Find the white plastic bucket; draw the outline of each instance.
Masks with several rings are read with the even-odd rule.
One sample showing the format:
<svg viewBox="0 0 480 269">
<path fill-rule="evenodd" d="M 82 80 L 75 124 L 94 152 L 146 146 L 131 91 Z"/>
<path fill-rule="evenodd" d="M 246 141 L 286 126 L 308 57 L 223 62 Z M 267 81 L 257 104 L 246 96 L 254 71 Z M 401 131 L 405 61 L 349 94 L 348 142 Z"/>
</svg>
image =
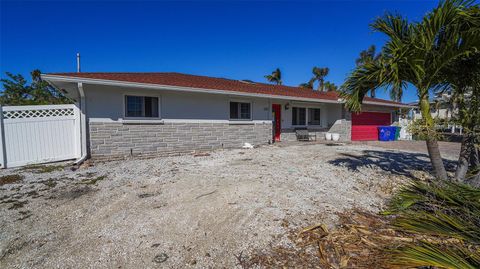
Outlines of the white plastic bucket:
<svg viewBox="0 0 480 269">
<path fill-rule="evenodd" d="M 333 141 L 338 141 L 340 137 L 340 134 L 336 133 L 332 133 L 334 134 L 331 134 Z"/>
<path fill-rule="evenodd" d="M 325 132 L 325 139 L 328 140 L 332 140 L 332 134 L 327 132 L 326 134 Z"/>
</svg>

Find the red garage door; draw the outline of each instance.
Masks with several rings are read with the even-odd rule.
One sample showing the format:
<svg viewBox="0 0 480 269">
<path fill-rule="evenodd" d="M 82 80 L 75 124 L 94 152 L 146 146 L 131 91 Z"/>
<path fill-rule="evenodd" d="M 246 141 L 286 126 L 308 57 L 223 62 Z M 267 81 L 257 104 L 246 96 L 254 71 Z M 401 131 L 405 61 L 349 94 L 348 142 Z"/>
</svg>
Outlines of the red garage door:
<svg viewBox="0 0 480 269">
<path fill-rule="evenodd" d="M 369 112 L 363 112 L 358 114 L 352 113 L 352 126 L 351 137 L 352 141 L 371 140 L 378 140 L 378 126 L 387 125 L 391 124 L 391 113 Z"/>
</svg>

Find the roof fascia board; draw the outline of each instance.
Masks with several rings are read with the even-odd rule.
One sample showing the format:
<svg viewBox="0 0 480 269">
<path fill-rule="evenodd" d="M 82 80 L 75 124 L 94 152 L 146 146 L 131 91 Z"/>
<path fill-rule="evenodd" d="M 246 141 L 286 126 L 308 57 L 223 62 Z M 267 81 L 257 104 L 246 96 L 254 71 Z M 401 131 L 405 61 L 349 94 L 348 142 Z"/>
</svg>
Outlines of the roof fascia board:
<svg viewBox="0 0 480 269">
<path fill-rule="evenodd" d="M 129 87 L 144 88 L 162 90 L 172 90 L 188 92 L 193 92 L 217 94 L 222 94 L 227 95 L 255 97 L 264 98 L 279 99 L 301 101 L 313 102 L 322 103 L 336 103 L 338 104 L 343 103 L 337 100 L 320 99 L 312 98 L 295 97 L 278 95 L 262 94 L 250 93 L 231 91 L 212 89 L 195 88 L 191 87 L 185 87 L 166 85 L 153 84 L 145 83 L 129 82 L 109 80 L 95 79 L 74 77 L 51 75 L 42 74 L 41 76 L 44 80 L 48 81 L 73 82 L 78 83 L 78 82 L 102 85 L 117 86 Z"/>
<path fill-rule="evenodd" d="M 164 85 L 144 83 L 130 82 L 110 80 L 97 79 L 74 77 L 43 74 L 40 76 L 45 80 L 53 84 L 53 81 L 66 82 L 73 82 L 78 83 L 78 82 L 102 85 L 144 88 L 162 90 L 172 90 L 188 92 L 193 92 L 217 94 L 221 94 L 233 96 L 241 96 L 265 98 L 298 101 L 322 103 L 332 103 L 341 104 L 345 102 L 342 99 L 334 100 L 310 98 L 276 95 L 266 94 L 250 93 L 213 89 L 209 89 L 189 87 L 184 87 L 168 85 Z M 394 107 L 414 108 L 414 106 L 399 104 L 395 104 L 371 101 L 365 101 L 362 103 L 367 104 Z"/>
<path fill-rule="evenodd" d="M 415 106 L 408 105 L 402 104 L 397 104 L 387 103 L 371 101 L 364 101 L 362 102 L 363 104 L 374 105 L 387 106 L 392 107 L 411 108 L 415 108 Z"/>
</svg>

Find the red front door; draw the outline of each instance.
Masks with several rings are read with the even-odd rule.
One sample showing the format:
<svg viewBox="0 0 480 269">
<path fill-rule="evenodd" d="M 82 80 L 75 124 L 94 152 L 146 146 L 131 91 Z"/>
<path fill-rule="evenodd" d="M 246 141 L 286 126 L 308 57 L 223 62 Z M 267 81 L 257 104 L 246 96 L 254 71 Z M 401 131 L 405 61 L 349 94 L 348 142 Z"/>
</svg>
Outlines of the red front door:
<svg viewBox="0 0 480 269">
<path fill-rule="evenodd" d="M 280 141 L 281 129 L 281 105 L 279 104 L 272 104 L 272 108 L 274 119 L 274 125 L 275 123 L 274 130 L 274 140 L 276 141 Z"/>
</svg>

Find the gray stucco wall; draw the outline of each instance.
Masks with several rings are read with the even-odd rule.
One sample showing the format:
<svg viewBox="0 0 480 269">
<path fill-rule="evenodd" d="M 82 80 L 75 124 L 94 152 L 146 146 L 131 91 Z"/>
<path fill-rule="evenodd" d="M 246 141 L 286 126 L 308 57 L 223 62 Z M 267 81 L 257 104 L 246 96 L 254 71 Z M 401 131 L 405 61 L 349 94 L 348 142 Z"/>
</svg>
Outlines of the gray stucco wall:
<svg viewBox="0 0 480 269">
<path fill-rule="evenodd" d="M 176 123 L 154 124 L 132 124 L 91 122 L 89 125 L 90 129 L 90 153 L 93 158 L 102 158 L 123 157 L 133 155 L 149 155 L 164 154 L 174 152 L 183 152 L 197 150 L 209 150 L 219 148 L 237 148 L 242 146 L 246 142 L 256 145 L 265 144 L 269 143 L 272 137 L 272 123 L 240 124 L 216 123 Z"/>
<path fill-rule="evenodd" d="M 87 115 L 89 119 L 107 121 L 116 121 L 124 119 L 124 101 L 125 95 L 129 95 L 150 96 L 159 97 L 160 103 L 160 118 L 165 119 L 174 119 L 185 120 L 189 119 L 198 120 L 229 120 L 229 101 L 251 102 L 252 120 L 271 120 L 271 106 L 269 100 L 264 98 L 245 98 L 234 96 L 199 93 L 176 92 L 172 90 L 154 90 L 150 89 L 118 87 L 97 85 L 84 85 L 87 102 Z"/>
</svg>

